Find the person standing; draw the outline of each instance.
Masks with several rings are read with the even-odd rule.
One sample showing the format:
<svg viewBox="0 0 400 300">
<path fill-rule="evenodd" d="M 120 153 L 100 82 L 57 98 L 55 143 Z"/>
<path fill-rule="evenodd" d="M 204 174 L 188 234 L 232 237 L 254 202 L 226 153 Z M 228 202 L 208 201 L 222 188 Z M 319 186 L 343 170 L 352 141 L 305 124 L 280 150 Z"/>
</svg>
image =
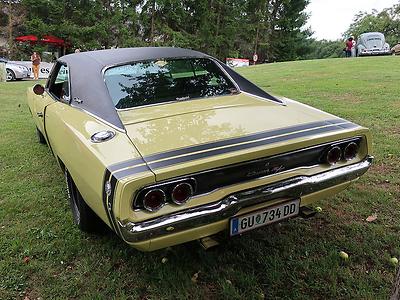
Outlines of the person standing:
<svg viewBox="0 0 400 300">
<path fill-rule="evenodd" d="M 357 55 L 357 48 L 356 50 L 357 46 L 357 43 L 355 39 L 354 38 L 353 36 L 352 40 L 353 38 L 352 43 L 353 45 L 351 51 L 351 55 L 352 57 L 356 57 Z"/>
<path fill-rule="evenodd" d="M 345 51 L 346 49 L 346 57 L 351 57 L 352 55 L 353 42 L 353 38 L 351 37 L 347 39 L 346 44 Z"/>
<path fill-rule="evenodd" d="M 34 79 L 37 80 L 39 79 L 39 71 L 40 67 L 41 59 L 40 55 L 37 52 L 33 52 L 32 57 L 31 55 L 32 66 L 32 70 L 34 75 Z"/>
</svg>

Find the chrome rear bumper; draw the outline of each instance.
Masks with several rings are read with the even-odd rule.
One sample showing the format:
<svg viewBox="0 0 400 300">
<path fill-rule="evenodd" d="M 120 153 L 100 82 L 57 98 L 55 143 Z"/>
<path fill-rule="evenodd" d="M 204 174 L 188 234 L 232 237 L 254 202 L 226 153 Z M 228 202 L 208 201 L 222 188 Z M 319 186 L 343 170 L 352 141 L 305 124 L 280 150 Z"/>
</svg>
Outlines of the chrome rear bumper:
<svg viewBox="0 0 400 300">
<path fill-rule="evenodd" d="M 122 222 L 117 219 L 123 239 L 129 242 L 138 242 L 205 225 L 225 219 L 233 216 L 243 208 L 264 202 L 269 200 L 286 197 L 297 198 L 316 192 L 356 179 L 366 172 L 371 165 L 373 160 L 373 156 L 368 156 L 367 158 L 358 163 L 311 176 L 300 176 L 248 190 L 235 193 L 219 201 L 212 203 L 195 207 L 175 213 L 136 223 L 132 222 Z"/>
</svg>

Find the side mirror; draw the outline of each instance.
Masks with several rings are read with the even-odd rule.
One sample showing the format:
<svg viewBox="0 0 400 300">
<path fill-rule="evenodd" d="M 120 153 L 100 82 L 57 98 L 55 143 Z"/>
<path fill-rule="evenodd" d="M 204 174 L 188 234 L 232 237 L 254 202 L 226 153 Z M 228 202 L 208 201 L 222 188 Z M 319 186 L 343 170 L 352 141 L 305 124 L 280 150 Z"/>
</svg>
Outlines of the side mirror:
<svg viewBox="0 0 400 300">
<path fill-rule="evenodd" d="M 43 94 L 45 90 L 45 88 L 40 84 L 36 84 L 33 88 L 33 92 L 37 95 L 43 95 Z"/>
</svg>

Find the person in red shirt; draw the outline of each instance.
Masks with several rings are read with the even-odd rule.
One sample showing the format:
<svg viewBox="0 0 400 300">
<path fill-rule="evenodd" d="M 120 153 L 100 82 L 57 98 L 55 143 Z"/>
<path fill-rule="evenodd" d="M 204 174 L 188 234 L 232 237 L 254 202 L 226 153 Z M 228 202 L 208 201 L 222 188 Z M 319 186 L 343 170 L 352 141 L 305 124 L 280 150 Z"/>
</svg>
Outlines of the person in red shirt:
<svg viewBox="0 0 400 300">
<path fill-rule="evenodd" d="M 345 53 L 346 51 L 346 57 L 350 57 L 352 56 L 352 52 L 350 51 L 352 51 L 353 43 L 353 38 L 351 37 L 347 39 L 346 44 Z"/>
</svg>

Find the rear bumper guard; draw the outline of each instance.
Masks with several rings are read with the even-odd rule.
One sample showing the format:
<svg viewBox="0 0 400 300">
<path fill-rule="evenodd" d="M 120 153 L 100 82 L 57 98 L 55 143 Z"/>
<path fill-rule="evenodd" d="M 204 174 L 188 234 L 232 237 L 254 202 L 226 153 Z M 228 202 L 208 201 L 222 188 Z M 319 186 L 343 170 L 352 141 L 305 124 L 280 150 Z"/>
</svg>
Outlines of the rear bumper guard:
<svg viewBox="0 0 400 300">
<path fill-rule="evenodd" d="M 262 186 L 253 189 L 235 193 L 219 201 L 212 203 L 191 208 L 171 214 L 140 222 L 124 222 L 117 220 L 123 238 L 128 242 L 138 242 L 198 227 L 222 220 L 233 216 L 243 208 L 261 203 L 269 200 L 286 197 L 297 198 L 313 193 L 356 179 L 365 173 L 371 165 L 373 160 L 373 156 L 367 156 L 364 160 L 358 163 L 311 176 L 299 176 L 278 182 Z"/>
</svg>

